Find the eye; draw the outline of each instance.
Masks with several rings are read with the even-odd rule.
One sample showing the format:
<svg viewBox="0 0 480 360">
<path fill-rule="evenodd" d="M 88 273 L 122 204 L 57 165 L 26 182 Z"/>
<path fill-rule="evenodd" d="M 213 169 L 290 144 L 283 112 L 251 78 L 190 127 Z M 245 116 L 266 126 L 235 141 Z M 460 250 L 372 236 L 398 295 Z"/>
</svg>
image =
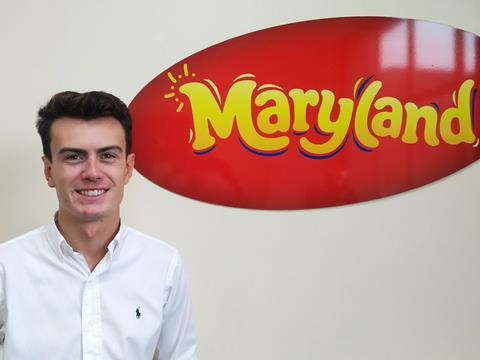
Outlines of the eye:
<svg viewBox="0 0 480 360">
<path fill-rule="evenodd" d="M 73 161 L 77 161 L 82 159 L 81 158 L 80 154 L 76 153 L 70 153 L 65 156 L 65 160 L 73 162 Z"/>
<path fill-rule="evenodd" d="M 107 152 L 102 154 L 102 159 L 107 160 L 112 160 L 116 158 L 117 157 L 115 153 L 109 152 Z"/>
</svg>

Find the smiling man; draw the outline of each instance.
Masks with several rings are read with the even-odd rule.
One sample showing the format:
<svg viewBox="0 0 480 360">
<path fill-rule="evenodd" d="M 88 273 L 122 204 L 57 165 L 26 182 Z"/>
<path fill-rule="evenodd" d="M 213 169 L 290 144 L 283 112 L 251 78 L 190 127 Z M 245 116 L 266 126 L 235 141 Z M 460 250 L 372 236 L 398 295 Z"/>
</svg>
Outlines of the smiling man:
<svg viewBox="0 0 480 360">
<path fill-rule="evenodd" d="M 154 356 L 161 360 L 196 360 L 196 342 L 192 323 L 190 299 L 186 283 L 183 265 L 176 249 L 164 243 L 125 226 L 120 220 L 120 205 L 125 187 L 132 175 L 135 157 L 131 150 L 131 121 L 127 106 L 114 96 L 103 92 L 63 92 L 54 96 L 38 113 L 37 128 L 42 141 L 44 172 L 48 185 L 56 190 L 58 201 L 58 210 L 53 220 L 45 226 L 0 245 L 0 352 L 5 360 L 47 359 L 51 360 L 80 359 L 86 360 L 107 359 L 151 360 Z"/>
</svg>

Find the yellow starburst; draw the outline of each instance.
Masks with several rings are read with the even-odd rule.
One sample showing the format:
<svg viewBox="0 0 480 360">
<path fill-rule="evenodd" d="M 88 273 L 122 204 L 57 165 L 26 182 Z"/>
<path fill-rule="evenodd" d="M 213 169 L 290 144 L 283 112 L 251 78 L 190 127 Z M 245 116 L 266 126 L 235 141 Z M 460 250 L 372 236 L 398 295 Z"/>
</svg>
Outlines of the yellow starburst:
<svg viewBox="0 0 480 360">
<path fill-rule="evenodd" d="M 196 76 L 195 72 L 190 74 L 188 67 L 187 63 L 183 64 L 183 74 L 174 75 L 170 70 L 167 74 L 167 76 L 173 85 L 171 86 L 170 87 L 171 92 L 164 94 L 164 98 L 167 99 L 173 99 L 179 104 L 176 110 L 176 112 L 180 112 L 183 108 L 184 107 L 184 103 L 180 101 L 180 100 L 177 95 L 176 89 L 177 89 L 176 85 L 180 80 L 185 79 L 190 77 L 194 77 Z"/>
</svg>

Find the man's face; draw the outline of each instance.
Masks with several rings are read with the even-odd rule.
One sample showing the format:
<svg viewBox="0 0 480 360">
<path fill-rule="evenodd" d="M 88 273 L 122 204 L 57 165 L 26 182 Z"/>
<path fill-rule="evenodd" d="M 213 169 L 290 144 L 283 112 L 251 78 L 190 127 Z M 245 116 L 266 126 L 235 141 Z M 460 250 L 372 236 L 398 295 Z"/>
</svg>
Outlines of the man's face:
<svg viewBox="0 0 480 360">
<path fill-rule="evenodd" d="M 51 161 L 44 157 L 44 172 L 50 187 L 55 187 L 59 203 L 59 215 L 74 221 L 95 221 L 118 216 L 121 201 L 123 197 L 124 187 L 128 182 L 132 174 L 134 163 L 134 154 L 126 155 L 126 145 L 124 131 L 120 123 L 112 117 L 103 117 L 88 121 L 71 118 L 61 118 L 54 121 L 50 130 L 51 140 L 50 147 L 52 155 Z"/>
</svg>

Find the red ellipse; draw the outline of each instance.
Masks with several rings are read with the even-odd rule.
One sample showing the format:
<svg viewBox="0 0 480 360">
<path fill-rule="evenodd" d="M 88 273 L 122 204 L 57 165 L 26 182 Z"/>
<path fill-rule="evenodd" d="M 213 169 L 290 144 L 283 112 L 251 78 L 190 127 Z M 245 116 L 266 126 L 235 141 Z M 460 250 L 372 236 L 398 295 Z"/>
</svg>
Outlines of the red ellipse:
<svg viewBox="0 0 480 360">
<path fill-rule="evenodd" d="M 419 187 L 446 176 L 472 163 L 480 157 L 480 114 L 477 89 L 480 78 L 480 38 L 470 33 L 444 25 L 418 20 L 375 17 L 351 17 L 309 21 L 279 26 L 244 35 L 207 48 L 177 63 L 156 77 L 140 91 L 129 106 L 133 120 L 133 147 L 138 171 L 159 186 L 194 199 L 229 206 L 262 209 L 301 209 L 334 206 L 379 198 Z M 345 113 L 338 122 L 340 97 L 345 103 Z M 327 104 L 333 93 L 334 100 L 331 114 Z M 235 81 L 243 73 L 251 76 Z M 348 106 L 353 113 L 348 121 Z"/>
</svg>

